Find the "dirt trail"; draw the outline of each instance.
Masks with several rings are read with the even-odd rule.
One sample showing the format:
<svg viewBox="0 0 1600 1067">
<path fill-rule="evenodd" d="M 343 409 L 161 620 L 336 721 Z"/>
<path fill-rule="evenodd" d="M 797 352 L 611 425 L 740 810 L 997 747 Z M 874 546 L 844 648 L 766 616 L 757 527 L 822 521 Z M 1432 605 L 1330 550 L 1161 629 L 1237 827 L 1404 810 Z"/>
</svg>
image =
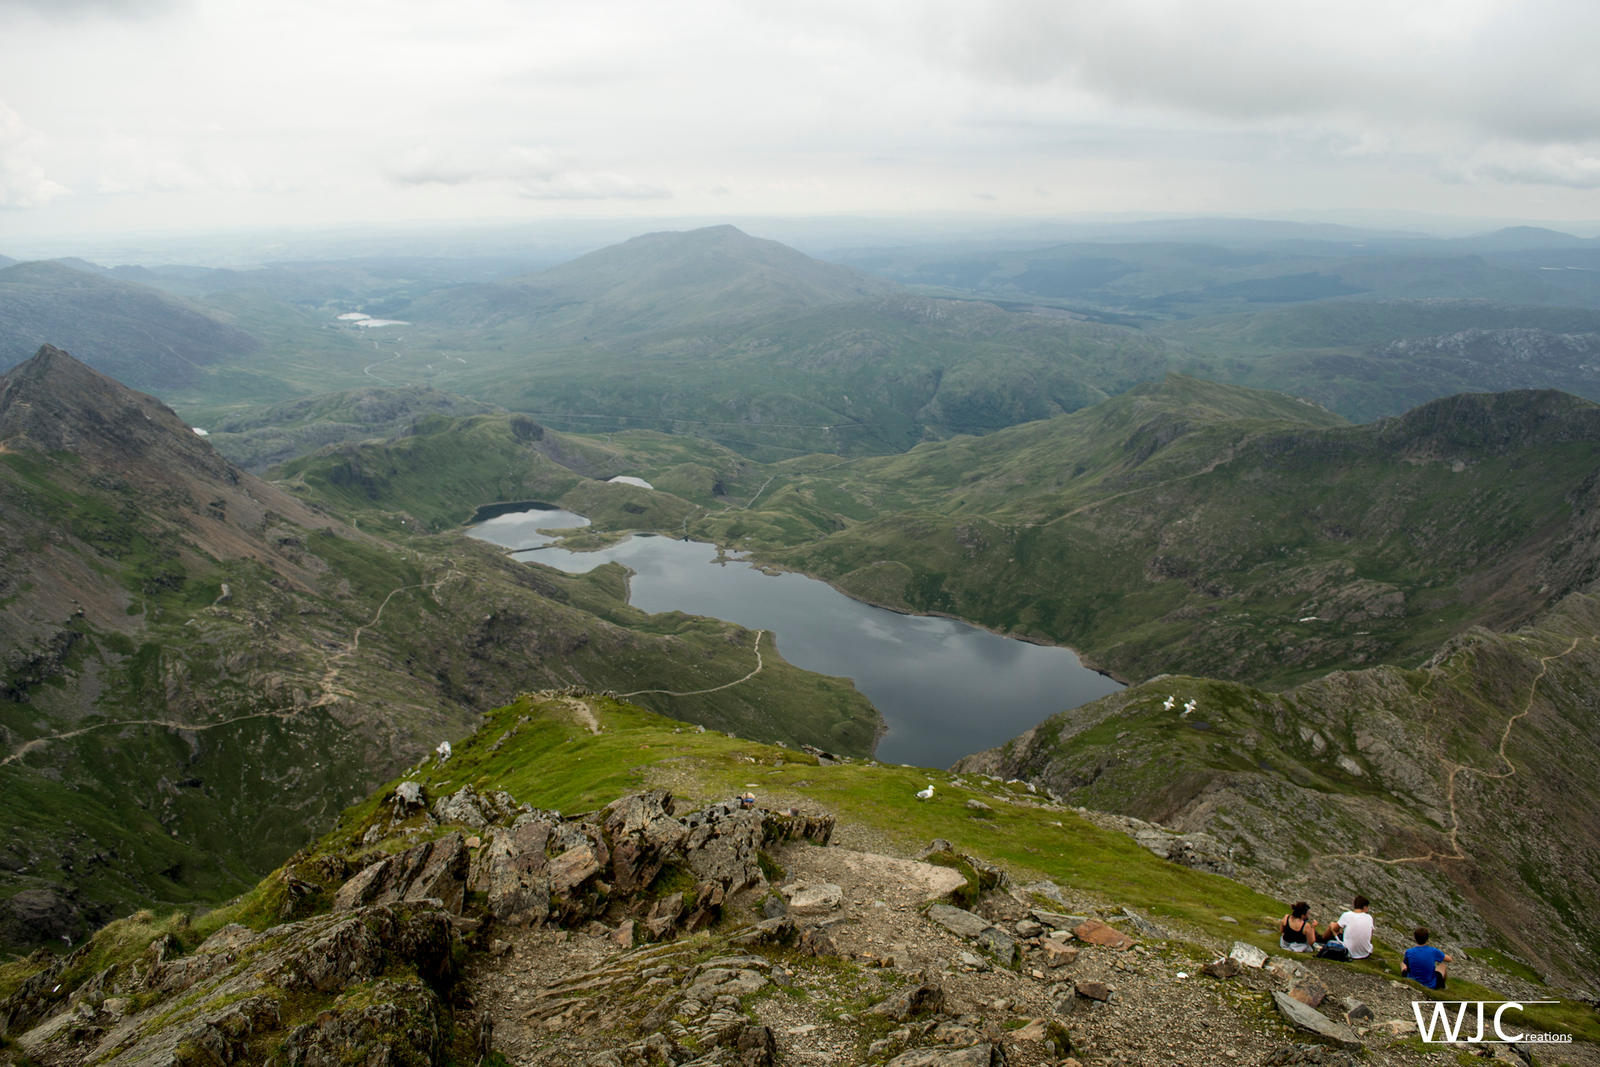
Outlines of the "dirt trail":
<svg viewBox="0 0 1600 1067">
<path fill-rule="evenodd" d="M 746 682 L 757 676 L 764 668 L 764 661 L 760 649 L 761 639 L 768 631 L 758 629 L 753 646 L 756 658 L 756 667 L 743 677 L 716 687 L 701 690 L 682 692 L 659 689 L 648 689 L 619 694 L 622 699 L 651 694 L 681 697 L 704 695 L 725 690 Z"/>
<path fill-rule="evenodd" d="M 250 713 L 226 719 L 197 724 L 165 719 L 138 719 L 107 721 L 56 734 L 35 738 L 25 743 L 12 753 L 0 760 L 0 766 L 7 765 L 49 742 L 68 739 L 106 728 L 141 725 L 156 726 L 185 731 L 204 731 L 255 718 L 269 718 L 288 719 L 298 714 L 298 710 Z"/>
<path fill-rule="evenodd" d="M 581 700 L 568 696 L 563 696 L 559 698 L 569 709 L 573 714 L 575 720 L 591 734 L 597 735 L 602 732 L 602 728 L 588 704 Z"/>
<path fill-rule="evenodd" d="M 349 697 L 354 695 L 337 687 L 342 664 L 352 658 L 359 651 L 362 634 L 380 621 L 384 611 L 395 596 L 403 592 L 420 589 L 436 590 L 453 578 L 461 576 L 460 570 L 453 565 L 443 576 L 433 581 L 398 587 L 389 592 L 368 621 L 356 628 L 343 649 L 329 657 L 323 676 L 317 685 L 323 694 L 309 706 L 322 707 L 335 703 L 342 697 Z"/>
<path fill-rule="evenodd" d="M 48 743 L 73 738 L 98 730 L 128 726 L 155 726 L 184 731 L 205 731 L 252 719 L 264 718 L 291 719 L 309 708 L 323 707 L 337 702 L 340 697 L 351 695 L 335 689 L 341 663 L 354 655 L 359 650 L 362 633 L 375 625 L 394 596 L 408 590 L 425 588 L 436 589 L 461 573 L 453 566 L 444 576 L 432 582 L 400 587 L 390 591 L 368 621 L 355 629 L 344 649 L 332 655 L 319 685 L 323 692 L 317 700 L 305 707 L 249 713 L 225 719 L 199 723 L 157 718 L 146 718 L 105 721 L 66 731 L 31 739 L 0 760 L 0 767 L 8 765 Z M 592 729 L 598 733 L 597 723 Z"/>
<path fill-rule="evenodd" d="M 1312 864 L 1333 860 L 1359 859 L 1390 866 L 1445 861 L 1467 861 L 1472 857 L 1462 848 L 1459 837 L 1460 822 L 1456 798 L 1456 784 L 1460 773 L 1474 774 L 1485 780 L 1503 780 L 1513 777 L 1518 771 L 1505 750 L 1516 722 L 1530 713 L 1538 686 L 1548 672 L 1551 662 L 1569 655 L 1576 650 L 1581 640 L 1574 637 L 1568 647 L 1560 652 L 1542 656 L 1539 661 L 1539 670 L 1529 686 L 1521 710 L 1509 717 L 1503 729 L 1496 753 L 1506 770 L 1494 772 L 1454 762 L 1443 755 L 1439 757 L 1440 764 L 1448 768 L 1446 780 L 1446 798 L 1449 822 L 1448 836 L 1450 852 L 1432 851 L 1426 854 L 1393 858 L 1380 858 L 1367 852 L 1333 853 L 1313 858 Z"/>
</svg>

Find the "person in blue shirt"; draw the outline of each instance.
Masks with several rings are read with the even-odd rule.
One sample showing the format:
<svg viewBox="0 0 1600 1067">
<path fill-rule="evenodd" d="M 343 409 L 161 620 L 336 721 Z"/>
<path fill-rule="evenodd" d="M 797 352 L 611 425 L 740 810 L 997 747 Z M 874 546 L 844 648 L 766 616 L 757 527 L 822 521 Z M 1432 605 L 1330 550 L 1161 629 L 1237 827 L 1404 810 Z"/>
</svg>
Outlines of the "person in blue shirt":
<svg viewBox="0 0 1600 1067">
<path fill-rule="evenodd" d="M 1454 958 L 1428 943 L 1430 932 L 1426 927 L 1417 927 L 1413 935 L 1416 945 L 1404 952 L 1401 970 L 1403 976 L 1414 980 L 1428 988 L 1437 990 L 1445 988 L 1448 963 Z"/>
</svg>

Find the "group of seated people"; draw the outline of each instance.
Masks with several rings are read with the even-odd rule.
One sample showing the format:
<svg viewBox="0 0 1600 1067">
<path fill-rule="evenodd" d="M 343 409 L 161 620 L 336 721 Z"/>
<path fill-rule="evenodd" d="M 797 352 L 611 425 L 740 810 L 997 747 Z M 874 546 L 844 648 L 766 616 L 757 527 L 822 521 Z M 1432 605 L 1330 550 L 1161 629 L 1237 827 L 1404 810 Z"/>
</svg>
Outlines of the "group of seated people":
<svg viewBox="0 0 1600 1067">
<path fill-rule="evenodd" d="M 1280 922 L 1280 947 L 1287 951 L 1310 953 L 1341 959 L 1364 959 L 1372 954 L 1373 921 L 1367 899 L 1359 894 L 1354 897 L 1351 908 L 1323 928 L 1311 918 L 1307 901 L 1296 902 Z M 1413 934 L 1416 944 L 1403 954 L 1401 974 L 1432 990 L 1445 988 L 1448 964 L 1453 957 L 1428 944 L 1431 934 L 1425 927 L 1417 927 Z"/>
</svg>

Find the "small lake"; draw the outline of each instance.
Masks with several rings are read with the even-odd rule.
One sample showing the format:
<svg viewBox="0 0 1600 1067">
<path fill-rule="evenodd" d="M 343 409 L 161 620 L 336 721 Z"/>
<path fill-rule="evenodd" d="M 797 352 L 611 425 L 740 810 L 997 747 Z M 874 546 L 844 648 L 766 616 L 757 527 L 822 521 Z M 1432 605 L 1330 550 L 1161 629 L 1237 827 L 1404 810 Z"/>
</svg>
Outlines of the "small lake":
<svg viewBox="0 0 1600 1067">
<path fill-rule="evenodd" d="M 855 601 L 822 582 L 796 573 L 764 574 L 741 560 L 719 561 L 713 544 L 638 534 L 602 551 L 577 553 L 548 545 L 551 537 L 538 531 L 587 525 L 587 520 L 570 512 L 544 510 L 504 514 L 468 529 L 470 534 L 511 549 L 516 557 L 578 574 L 612 561 L 631 569 L 630 603 L 648 613 L 677 611 L 727 620 L 748 628 L 770 630 L 783 657 L 800 668 L 850 678 L 885 718 L 888 728 L 875 753 L 884 762 L 943 767 L 968 754 L 1003 743 L 1055 713 L 1119 690 L 1120 684 L 1082 666 L 1071 649 L 1039 645 L 1000 636 L 954 620 L 897 613 Z"/>
</svg>

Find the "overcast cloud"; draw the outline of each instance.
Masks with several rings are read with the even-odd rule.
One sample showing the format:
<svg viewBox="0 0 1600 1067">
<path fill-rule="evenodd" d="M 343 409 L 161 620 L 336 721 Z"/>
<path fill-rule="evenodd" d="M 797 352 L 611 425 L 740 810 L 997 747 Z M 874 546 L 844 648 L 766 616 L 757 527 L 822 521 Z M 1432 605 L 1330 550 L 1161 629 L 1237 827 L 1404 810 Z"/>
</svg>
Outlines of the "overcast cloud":
<svg viewBox="0 0 1600 1067">
<path fill-rule="evenodd" d="M 674 216 L 949 211 L 1038 216 L 1101 212 L 1272 214 L 1326 210 L 1410 210 L 1531 219 L 1600 219 L 1593 192 L 1600 187 L 1600 6 L 1589 0 L 1346 0 L 1338 5 L 1300 0 L 864 0 L 775 6 L 716 0 L 598 0 L 585 5 L 523 0 L 348 0 L 344 2 L 192 0 L 137 4 L 123 0 L 0 0 L 0 228 L 31 233 L 403 219 L 532 218 L 561 214 Z"/>
</svg>

